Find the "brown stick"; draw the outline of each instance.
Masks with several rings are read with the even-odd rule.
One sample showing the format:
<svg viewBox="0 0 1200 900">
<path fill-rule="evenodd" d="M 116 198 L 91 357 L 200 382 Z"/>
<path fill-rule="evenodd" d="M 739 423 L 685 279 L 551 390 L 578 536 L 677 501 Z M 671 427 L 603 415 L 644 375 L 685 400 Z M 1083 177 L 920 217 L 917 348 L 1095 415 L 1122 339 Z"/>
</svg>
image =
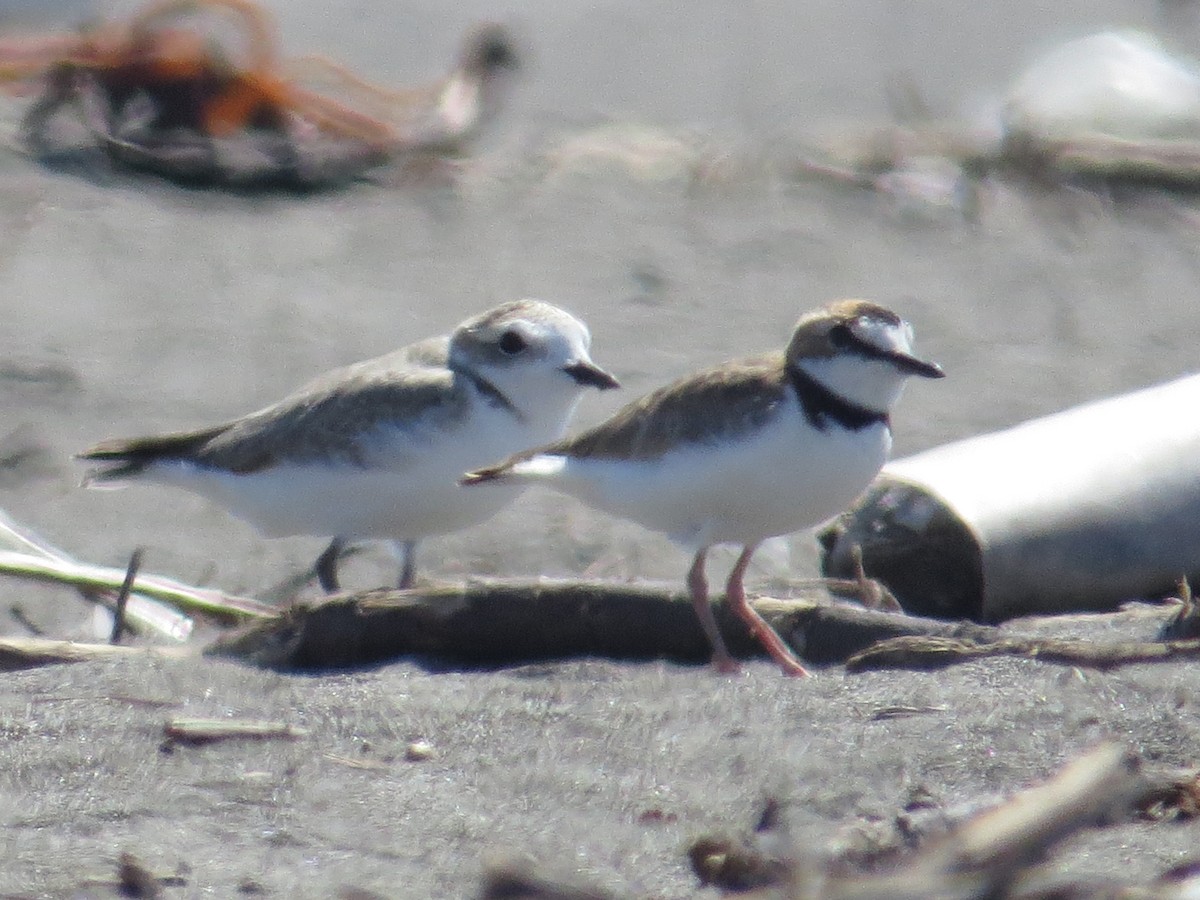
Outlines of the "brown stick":
<svg viewBox="0 0 1200 900">
<path fill-rule="evenodd" d="M 1094 642 L 1048 638 L 1044 639 L 1008 639 L 982 642 L 951 637 L 914 635 L 897 637 L 882 641 L 851 656 L 846 661 L 847 671 L 854 672 L 888 669 L 933 670 L 976 659 L 1004 656 L 1015 656 L 1067 665 L 1104 670 L 1139 663 L 1162 662 L 1200 657 L 1200 639 L 1147 642 L 1134 641 L 1100 644 Z"/>
<path fill-rule="evenodd" d="M 275 739 L 296 740 L 307 735 L 307 730 L 281 722 L 245 720 L 184 718 L 177 718 L 166 722 L 163 733 L 172 744 L 202 745 L 229 740 L 264 740 Z"/>
<path fill-rule="evenodd" d="M 84 643 L 28 637 L 0 637 L 0 673 L 48 665 L 91 661 L 119 656 L 149 656 L 161 658 L 174 659 L 195 655 L 195 649 L 179 647 L 132 647 L 120 645 Z"/>
</svg>

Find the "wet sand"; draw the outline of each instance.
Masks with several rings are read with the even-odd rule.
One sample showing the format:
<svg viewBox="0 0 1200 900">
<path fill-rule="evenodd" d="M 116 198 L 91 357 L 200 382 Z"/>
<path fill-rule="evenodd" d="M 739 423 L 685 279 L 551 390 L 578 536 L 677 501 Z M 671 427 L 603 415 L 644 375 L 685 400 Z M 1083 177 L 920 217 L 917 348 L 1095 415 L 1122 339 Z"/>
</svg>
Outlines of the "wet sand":
<svg viewBox="0 0 1200 900">
<path fill-rule="evenodd" d="M 385 82 L 407 83 L 443 69 L 467 23 L 485 17 L 512 23 L 530 48 L 531 62 L 506 114 L 453 185 L 365 184 L 314 197 L 233 197 L 114 174 L 49 170 L 1 147 L 0 507 L 84 560 L 120 566 L 142 545 L 148 570 L 253 595 L 312 562 L 320 539 L 266 540 L 201 499 L 160 489 L 82 492 L 71 454 L 103 438 L 211 424 L 266 404 L 320 372 L 441 331 L 494 302 L 530 294 L 564 305 L 592 325 L 595 359 L 622 377 L 623 396 L 586 398 L 581 424 L 686 370 L 780 345 L 799 314 L 835 296 L 868 296 L 898 308 L 915 324 L 921 351 L 947 368 L 943 383 L 912 385 L 894 419 L 898 455 L 1186 373 L 1195 367 L 1194 293 L 1200 261 L 1195 204 L 1155 192 L 988 190 L 978 223 L 932 209 L 905 210 L 879 196 L 786 179 L 753 164 L 703 183 L 670 171 L 700 141 L 739 157 L 850 121 L 886 118 L 885 84 L 907 71 L 939 114 L 971 119 L 1038 47 L 1106 26 L 1162 24 L 1154 8 L 1114 3 L 963 9 L 960 4 L 818 3 L 799 16 L 781 2 L 703 9 L 679 18 L 671 4 L 393 4 L 364 0 L 336 13 L 309 1 L 277 5 L 288 50 L 326 52 Z M 948 805 L 1027 784 L 1102 737 L 1115 737 L 1166 763 L 1193 764 L 1198 726 L 1193 677 L 1184 663 L 1088 675 L 1017 660 L 972 663 L 938 675 L 846 675 L 834 668 L 806 681 L 785 681 L 763 662 L 736 680 L 681 666 L 572 662 L 485 673 L 430 673 L 408 662 L 350 675 L 295 678 L 222 664 L 121 661 L 7 674 L 0 701 L 1 894 L 67 896 L 129 849 L 160 870 L 189 867 L 187 895 L 231 896 L 242 878 L 259 882 L 270 896 L 330 897 L 347 884 L 394 896 L 469 896 L 487 853 L 513 847 L 631 896 L 682 897 L 697 894 L 681 848 L 696 833 L 750 822 L 767 793 L 799 800 L 818 844 L 856 817 L 892 816 L 920 786 Z M 681 579 L 687 560 L 666 541 L 557 497 L 531 492 L 489 524 L 422 545 L 421 570 L 433 577 L 563 575 Z M 1196 827 L 1125 826 L 1081 839 L 1067 858 L 1075 869 L 1144 877 L 1188 858 Z M 311 729 L 299 742 L 159 751 L 161 724 L 173 714 L 279 718 Z M 69 592 L 3 580 L 0 601 L 55 637 L 93 637 L 92 613 Z M 656 168 L 583 161 L 563 149 L 600 129 L 610 157 L 615 126 L 644 151 L 653 132 Z M 801 535 L 763 548 L 750 582 L 816 573 L 813 539 Z M 349 586 L 372 587 L 396 577 L 390 555 L 371 550 L 346 565 Z M 872 710 L 902 704 L 934 710 L 908 718 L 872 722 Z M 438 750 L 431 762 L 404 763 L 404 745 L 422 737 Z M 13 136 L 21 102 L 0 104 L 0 134 Z M 1182 43 L 1198 31 L 1187 22 L 1171 30 Z M 671 814 L 662 824 L 641 821 L 654 808 Z M 6 614 L 0 633 L 25 632 Z"/>
</svg>

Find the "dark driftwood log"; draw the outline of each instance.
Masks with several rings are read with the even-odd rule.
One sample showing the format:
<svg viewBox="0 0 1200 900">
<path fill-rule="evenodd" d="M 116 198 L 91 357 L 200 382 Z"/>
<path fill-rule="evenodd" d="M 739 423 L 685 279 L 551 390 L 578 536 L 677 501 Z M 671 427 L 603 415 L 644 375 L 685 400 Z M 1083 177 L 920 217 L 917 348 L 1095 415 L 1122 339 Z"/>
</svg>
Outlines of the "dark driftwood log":
<svg viewBox="0 0 1200 900">
<path fill-rule="evenodd" d="M 1136 641 L 1109 643 L 1049 638 L 1039 639 L 1007 639 L 988 641 L 929 635 L 910 635 L 887 639 L 852 655 L 846 661 L 847 671 L 854 672 L 884 669 L 932 670 L 976 659 L 1001 656 L 1015 656 L 1055 663 L 1103 670 L 1138 663 L 1161 662 L 1200 657 L 1200 639 L 1147 642 Z"/>
<path fill-rule="evenodd" d="M 691 663 L 705 663 L 711 654 L 688 598 L 666 589 L 623 584 L 557 581 L 513 582 L 488 580 L 453 586 L 436 586 L 404 592 L 383 590 L 330 598 L 317 604 L 295 606 L 276 619 L 258 622 L 219 638 L 206 652 L 276 668 L 319 669 L 353 667 L 414 655 L 460 665 L 509 665 L 549 659 L 586 656 L 631 660 L 665 659 Z M 816 588 L 803 599 L 758 601 L 757 607 L 774 628 L 809 662 L 837 663 L 880 640 L 901 635 L 926 635 L 990 640 L 999 636 L 995 629 L 968 624 L 954 624 L 877 611 L 832 601 L 828 591 Z M 716 614 L 732 652 L 741 656 L 761 656 L 761 648 L 722 604 Z"/>
<path fill-rule="evenodd" d="M 479 581 L 465 585 L 435 586 L 406 592 L 383 590 L 330 598 L 315 604 L 300 605 L 222 636 L 204 651 L 276 669 L 321 669 L 359 667 L 407 656 L 438 660 L 438 665 L 495 666 L 585 656 L 627 660 L 664 659 L 701 665 L 711 654 L 688 599 L 678 591 L 642 585 L 560 581 L 521 582 Z M 851 672 L 890 668 L 934 669 L 979 658 L 1012 655 L 1077 666 L 1103 668 L 1200 656 L 1200 639 L 1124 642 L 1059 639 L 1053 634 L 1097 628 L 1080 616 L 1026 621 L 1031 636 L 1011 636 L 1000 629 L 968 623 L 951 623 L 868 609 L 839 600 L 824 587 L 806 587 L 798 599 L 759 599 L 755 604 L 780 635 L 803 657 L 816 664 L 845 663 Z M 31 638 L 0 638 L 0 671 L 96 659 L 119 654 L 153 654 L 171 658 L 198 652 L 182 647 L 133 648 Z M 1169 606 L 1107 614 L 1108 626 L 1135 635 L 1160 633 Z M 748 635 L 743 624 L 718 604 L 717 617 L 732 651 L 741 656 L 762 656 L 761 646 Z M 856 592 L 856 582 L 833 582 L 837 594 Z"/>
</svg>

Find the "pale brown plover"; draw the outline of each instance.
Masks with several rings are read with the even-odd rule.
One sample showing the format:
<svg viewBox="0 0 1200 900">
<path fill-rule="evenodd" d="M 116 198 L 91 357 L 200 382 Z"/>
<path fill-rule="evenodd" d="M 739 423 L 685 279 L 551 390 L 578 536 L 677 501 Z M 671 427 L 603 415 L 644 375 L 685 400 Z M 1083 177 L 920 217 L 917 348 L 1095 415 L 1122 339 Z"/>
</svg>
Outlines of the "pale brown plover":
<svg viewBox="0 0 1200 900">
<path fill-rule="evenodd" d="M 616 388 L 618 381 L 589 358 L 590 334 L 584 323 L 557 307 L 534 299 L 506 303 L 460 324 L 451 334 L 426 340 L 379 358 L 330 372 L 275 405 L 214 427 L 180 433 L 104 442 L 79 455 L 102 465 L 87 475 L 85 485 L 104 486 L 135 480 L 178 486 L 211 499 L 272 537 L 307 534 L 334 537 L 315 567 L 325 590 L 337 590 L 337 558 L 347 541 L 390 538 L 403 549 L 402 588 L 413 584 L 416 542 L 425 537 L 457 530 L 486 520 L 516 496 L 521 486 L 495 491 L 467 491 L 457 483 L 462 471 L 536 443 L 560 437 L 585 387 Z"/>
<path fill-rule="evenodd" d="M 720 634 L 709 601 L 704 569 L 707 552 L 716 543 L 734 543 L 744 547 L 727 580 L 726 601 L 787 674 L 807 675 L 799 660 L 747 601 L 742 580 L 753 552 L 764 539 L 817 525 L 846 508 L 877 474 L 891 449 L 890 413 L 908 377 L 942 378 L 942 369 L 913 355 L 911 327 L 890 310 L 868 301 L 844 300 L 801 318 L 785 352 L 725 364 L 685 378 L 634 401 L 598 427 L 464 475 L 464 484 L 541 482 L 573 495 L 594 506 L 666 534 L 696 551 L 687 581 L 698 618 L 713 649 L 713 664 L 722 672 L 738 669 Z"/>
</svg>

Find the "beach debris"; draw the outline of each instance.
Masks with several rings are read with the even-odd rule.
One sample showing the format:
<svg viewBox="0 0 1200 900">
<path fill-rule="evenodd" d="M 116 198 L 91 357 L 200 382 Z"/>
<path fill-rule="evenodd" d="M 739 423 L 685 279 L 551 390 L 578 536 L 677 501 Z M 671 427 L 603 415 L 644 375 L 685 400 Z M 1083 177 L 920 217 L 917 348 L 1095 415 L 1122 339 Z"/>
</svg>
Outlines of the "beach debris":
<svg viewBox="0 0 1200 900">
<path fill-rule="evenodd" d="M 699 838 L 688 851 L 701 884 L 713 884 L 728 892 L 742 892 L 754 887 L 775 889 L 755 896 L 782 898 L 915 898 L 919 897 L 1012 898 L 1096 896 L 1097 884 L 1062 886 L 1043 865 L 1062 842 L 1081 831 L 1130 820 L 1178 774 L 1145 767 L 1137 756 L 1117 744 L 1106 743 L 1083 753 L 1046 780 L 981 809 L 978 804 L 963 804 L 959 811 L 944 810 L 937 816 L 943 827 L 918 834 L 904 824 L 907 812 L 897 817 L 893 839 L 883 841 L 873 854 L 819 858 L 777 817 L 748 836 L 711 835 Z M 1102 884 L 1115 897 L 1122 884 Z M 1142 893 L 1136 896 L 1164 897 L 1168 894 Z M 1060 889 L 1046 893 L 1051 882 Z"/>
<path fill-rule="evenodd" d="M 395 137 L 395 151 L 406 154 L 460 155 L 497 115 L 512 85 L 512 77 L 521 69 L 521 51 L 514 35 L 504 26 L 495 22 L 480 22 L 466 30 L 455 63 L 443 77 L 421 86 L 396 88 L 370 83 L 343 65 L 324 56 L 310 55 L 287 61 L 284 66 L 289 77 L 342 97 L 387 126 Z"/>
<path fill-rule="evenodd" d="M 1170 54 L 1153 36 L 1132 30 L 1104 32 L 1068 41 L 1038 59 L 1016 79 L 1004 98 L 1002 113 L 1003 143 L 999 153 L 1008 165 L 1038 173 L 1195 186 L 1200 180 L 1200 66 Z"/>
<path fill-rule="evenodd" d="M 600 887 L 585 884 L 576 880 L 545 873 L 533 860 L 525 856 L 515 855 L 511 858 L 486 861 L 481 890 L 477 896 L 479 900 L 615 900 L 614 895 Z"/>
<path fill-rule="evenodd" d="M 1052 48 L 1018 75 L 995 103 L 997 109 L 963 122 L 933 115 L 910 79 L 907 89 L 917 100 L 893 111 L 893 122 L 844 126 L 831 133 L 807 136 L 804 147 L 781 159 L 779 169 L 792 177 L 872 190 L 882 195 L 894 211 L 907 215 L 937 216 L 948 211 L 975 222 L 991 198 L 990 179 L 1006 178 L 1022 187 L 1045 189 L 1056 184 L 1119 183 L 1148 184 L 1190 189 L 1200 186 L 1200 65 L 1171 54 L 1153 37 L 1137 31 L 1108 31 L 1071 40 Z"/>
<path fill-rule="evenodd" d="M 283 670 L 317 670 L 359 667 L 412 656 L 465 665 L 499 666 L 576 657 L 620 659 L 665 659 L 686 663 L 702 663 L 712 654 L 688 595 L 665 587 L 632 585 L 624 582 L 596 582 L 543 579 L 535 582 L 476 580 L 460 585 L 421 585 L 406 591 L 379 590 L 333 596 L 310 604 L 298 603 L 275 617 L 226 632 L 209 645 L 205 653 Z M 838 662 L 880 640 L 906 633 L 996 639 L 1000 632 L 967 623 L 955 624 L 867 609 L 836 599 L 857 594 L 856 581 L 833 581 L 786 600 L 763 598 L 754 601 L 755 608 L 794 649 L 816 664 Z M 746 658 L 764 652 L 740 618 L 717 604 L 713 612 L 732 653 Z"/>
<path fill-rule="evenodd" d="M 202 653 L 281 670 L 333 670 L 375 665 L 406 657 L 438 660 L 437 665 L 501 666 L 564 658 L 660 659 L 699 664 L 708 657 L 708 645 L 687 596 L 664 587 L 545 579 L 534 582 L 479 580 L 462 585 L 426 585 L 403 591 L 384 589 L 336 596 L 248 617 L 245 625 L 220 634 Z M 949 622 L 859 606 L 860 581 L 828 579 L 817 584 L 793 585 L 789 599 L 763 597 L 753 601 L 758 611 L 798 654 L 817 664 L 845 663 L 850 673 L 882 668 L 932 669 L 975 659 L 1013 655 L 1081 668 L 1109 669 L 1134 663 L 1166 662 L 1200 656 L 1200 640 L 1157 640 L 1177 610 L 1168 606 L 1138 606 L 1112 614 L 1022 619 L 1020 632 L 966 622 Z M 202 651 L 199 647 L 132 647 L 50 640 L 37 637 L 0 638 L 0 671 L 142 653 L 180 659 Z M 741 619 L 717 606 L 717 622 L 733 653 L 742 656 L 762 655 Z M 415 739 L 406 750 L 406 760 L 417 761 L 437 753 L 424 739 Z M 1094 632 L 1103 632 L 1103 639 L 1087 639 Z"/>
<path fill-rule="evenodd" d="M 535 582 L 476 580 L 463 585 L 428 585 L 405 591 L 376 590 L 294 605 L 274 619 L 253 622 L 218 636 L 204 653 L 280 670 L 334 670 L 382 663 L 405 657 L 434 658 L 441 664 L 500 666 L 563 658 L 662 659 L 697 665 L 706 659 L 706 641 L 689 610 L 689 596 L 664 587 L 545 579 Z M 1173 661 L 1200 657 L 1200 640 L 1155 640 L 1174 610 L 1160 605 L 1136 607 L 1116 613 L 1023 619 L 1016 630 L 867 609 L 841 599 L 857 589 L 853 581 L 832 582 L 835 588 L 811 587 L 791 599 L 759 598 L 754 606 L 800 656 L 817 664 L 845 663 L 851 673 L 886 668 L 933 669 L 976 659 L 1013 655 L 1056 664 L 1103 670 L 1140 663 Z M 716 607 L 714 611 L 732 652 L 742 657 L 762 654 L 740 620 Z"/>
<path fill-rule="evenodd" d="M 427 586 L 405 591 L 373 591 L 303 604 L 218 636 L 203 653 L 282 670 L 334 670 L 375 665 L 408 656 L 438 660 L 437 665 L 500 666 L 563 658 L 662 659 L 697 665 L 705 661 L 707 644 L 689 612 L 689 598 L 666 589 L 594 582 L 486 582 L 459 586 Z M 1157 605 L 1113 613 L 1020 620 L 1022 631 L 870 610 L 842 602 L 823 590 L 811 589 L 802 599 L 762 598 L 754 602 L 761 613 L 808 661 L 823 664 L 845 663 L 850 673 L 889 668 L 929 669 L 998 656 L 1015 656 L 1082 669 L 1106 670 L 1126 665 L 1183 660 L 1200 656 L 1200 640 L 1153 640 L 1174 610 Z M 167 646 L 139 648 L 22 637 L 0 638 L 0 671 L 146 653 L 167 659 L 188 658 L 200 648 Z M 734 653 L 747 656 L 763 652 L 736 617 L 718 612 L 718 621 Z M 876 713 L 880 719 L 936 712 L 937 707 L 888 707 Z M 410 761 L 428 752 L 419 739 L 405 752 Z"/>
<path fill-rule="evenodd" d="M 458 65 L 444 78 L 424 89 L 396 90 L 373 84 L 339 64 L 316 55 L 287 61 L 279 51 L 274 20 L 255 0 L 152 0 L 124 22 L 104 22 L 73 33 L 0 35 L 0 81 L 37 94 L 21 121 L 24 143 L 45 160 L 79 155 L 81 147 L 99 148 L 114 165 L 192 183 L 244 188 L 276 187 L 311 188 L 343 183 L 408 153 L 459 153 L 496 106 L 503 74 L 517 67 L 515 46 L 501 26 L 482 26 L 469 33 Z M 63 109 L 77 114 L 84 131 L 72 140 L 53 128 Z M 308 85 L 316 78 L 328 85 L 322 91 Z"/>
<path fill-rule="evenodd" d="M 711 835 L 700 837 L 691 843 L 687 852 L 693 870 L 702 886 L 715 886 L 725 891 L 738 893 L 774 886 L 795 886 L 793 877 L 798 870 L 792 857 L 789 842 L 775 840 L 779 833 L 787 833 L 782 821 L 780 800 L 768 797 L 751 835 Z"/>
<path fill-rule="evenodd" d="M 308 735 L 308 730 L 287 723 L 266 721 L 226 719 L 190 718 L 173 718 L 164 725 L 164 734 L 169 744 L 199 746 L 229 740 L 296 740 Z"/>
<path fill-rule="evenodd" d="M 431 742 L 426 740 L 420 739 L 409 742 L 406 746 L 404 756 L 405 760 L 409 762 L 421 762 L 429 760 L 436 756 L 436 750 Z"/>
<path fill-rule="evenodd" d="M 140 567 L 143 554 L 143 548 L 136 548 L 132 555 L 126 571 L 125 577 L 119 590 L 115 602 L 115 610 L 113 616 L 113 623 L 109 642 L 114 645 L 119 643 L 122 635 L 126 628 L 126 617 L 128 600 L 138 571 Z"/>
<path fill-rule="evenodd" d="M 86 600 L 100 604 L 109 610 L 115 610 L 118 593 L 127 573 L 116 576 L 117 570 L 100 569 L 82 564 L 0 510 L 0 573 L 72 584 Z M 189 617 L 136 590 L 127 598 L 125 615 L 128 625 L 160 635 L 177 642 L 186 641 L 192 632 L 193 622 Z M 98 580 L 91 577 L 101 571 L 104 577 Z"/>
<path fill-rule="evenodd" d="M 1200 429 L 1178 413 L 1200 405 L 1200 376 L 1189 377 L 1078 407 L 1005 430 L 952 443 L 889 464 L 859 502 L 822 532 L 824 573 L 833 576 L 853 576 L 855 548 L 860 546 L 866 573 L 886 585 L 907 611 L 923 615 L 993 622 L 1035 613 L 1111 609 L 1128 600 L 1170 594 L 1182 572 L 1192 578 L 1200 568 Z"/>
<path fill-rule="evenodd" d="M 1138 802 L 1138 814 L 1148 821 L 1179 821 L 1196 819 L 1200 814 L 1200 769 L 1186 768 L 1157 770 L 1151 785 Z"/>
<path fill-rule="evenodd" d="M 1200 640 L 1098 642 L 1090 640 L 1012 638 L 983 642 L 967 639 L 932 636 L 902 636 L 881 641 L 853 655 L 846 660 L 847 672 L 856 672 L 890 669 L 933 670 L 977 659 L 1011 656 L 1083 668 L 1106 670 L 1128 665 L 1196 659 L 1200 659 Z"/>
<path fill-rule="evenodd" d="M 1168 598 L 1168 601 L 1178 601 L 1178 609 L 1164 625 L 1159 635 L 1159 640 L 1179 640 L 1200 638 L 1200 605 L 1195 601 L 1188 578 L 1180 578 L 1178 583 L 1177 597 Z"/>
<path fill-rule="evenodd" d="M 327 752 L 322 754 L 325 759 L 348 768 L 370 771 L 388 771 L 391 767 L 391 761 L 388 757 L 383 760 L 369 758 L 351 757 Z"/>
<path fill-rule="evenodd" d="M 192 623 L 174 611 L 160 606 L 150 606 L 138 599 L 139 595 L 221 620 L 228 621 L 275 617 L 277 609 L 251 599 L 223 593 L 217 590 L 194 587 L 162 576 L 140 574 L 134 581 L 132 593 L 127 604 L 127 619 L 153 628 L 156 632 L 182 642 L 190 635 Z M 36 580 L 69 585 L 83 592 L 110 592 L 115 596 L 124 582 L 127 570 L 80 563 L 68 558 L 49 557 L 33 553 L 0 551 L 0 573 Z"/>
<path fill-rule="evenodd" d="M 117 878 L 119 891 L 122 896 L 149 900 L 153 900 L 162 896 L 162 886 L 159 878 L 146 868 L 136 856 L 127 851 L 121 853 L 118 861 Z"/>
<path fill-rule="evenodd" d="M 33 637 L 0 637 L 0 673 L 43 666 L 82 662 L 129 656 L 149 656 L 162 659 L 178 659 L 195 655 L 191 649 L 177 646 L 160 646 L 138 647 L 105 643 L 88 643 Z"/>
<path fill-rule="evenodd" d="M 99 604 L 116 614 L 121 594 L 126 594 L 121 632 L 133 629 L 149 632 L 182 643 L 190 637 L 194 622 L 182 610 L 210 617 L 220 622 L 236 622 L 248 619 L 273 617 L 277 611 L 276 606 L 215 590 L 191 586 L 162 576 L 138 574 L 143 553 L 136 551 L 125 569 L 103 567 L 80 562 L 0 510 L 0 573 L 40 581 L 72 586 L 86 599 Z"/>
</svg>

